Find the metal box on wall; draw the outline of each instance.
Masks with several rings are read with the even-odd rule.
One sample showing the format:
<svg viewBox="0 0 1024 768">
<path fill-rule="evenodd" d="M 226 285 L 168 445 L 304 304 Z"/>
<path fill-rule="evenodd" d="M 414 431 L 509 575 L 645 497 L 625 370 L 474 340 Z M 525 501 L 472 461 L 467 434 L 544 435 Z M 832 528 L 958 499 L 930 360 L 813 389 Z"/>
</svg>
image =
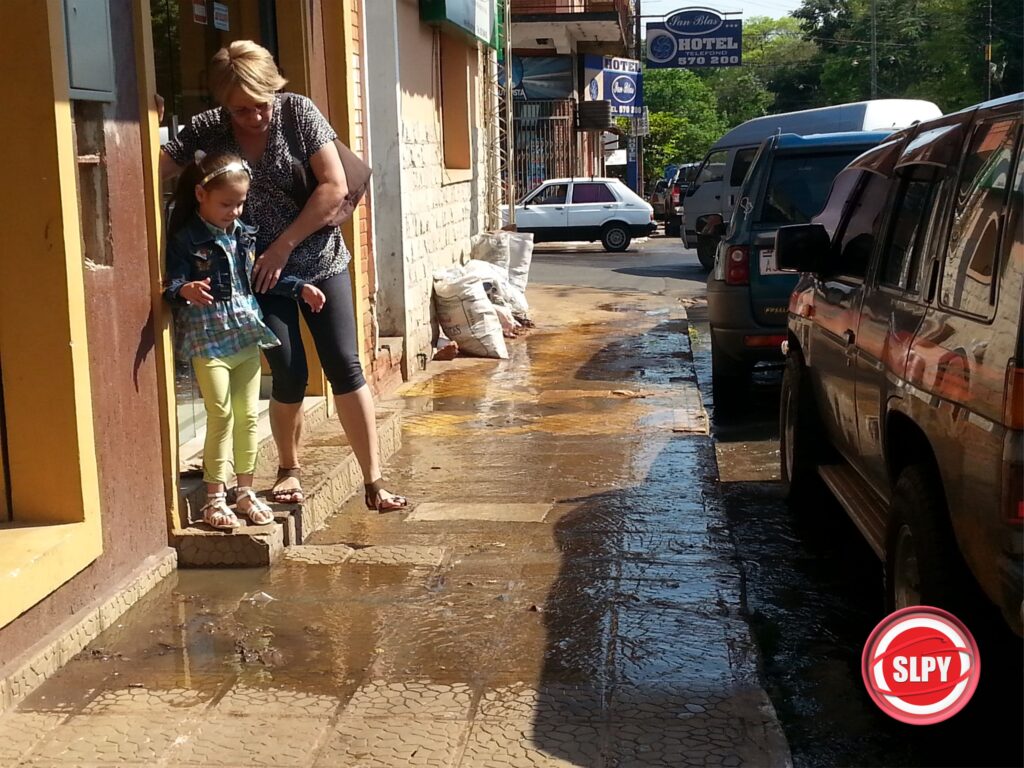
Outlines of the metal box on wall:
<svg viewBox="0 0 1024 768">
<path fill-rule="evenodd" d="M 63 0 L 63 6 L 69 71 L 70 97 L 74 99 L 101 101 L 113 101 L 115 97 L 115 82 L 109 0 Z"/>
</svg>

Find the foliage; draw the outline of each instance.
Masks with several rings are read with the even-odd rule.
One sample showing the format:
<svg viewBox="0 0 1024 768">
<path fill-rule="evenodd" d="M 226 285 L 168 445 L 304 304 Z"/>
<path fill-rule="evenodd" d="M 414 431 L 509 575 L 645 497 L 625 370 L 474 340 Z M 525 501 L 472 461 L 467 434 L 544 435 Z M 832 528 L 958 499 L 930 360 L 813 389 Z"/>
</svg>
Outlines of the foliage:
<svg viewBox="0 0 1024 768">
<path fill-rule="evenodd" d="M 645 73 L 645 97 L 651 113 L 651 135 L 645 144 L 645 169 L 648 177 L 659 174 L 666 163 L 698 161 L 706 150 L 725 130 L 755 116 L 871 99 L 872 0 L 805 0 L 789 18 L 753 17 L 744 21 L 743 66 L 710 71 L 650 70 Z M 984 50 L 988 35 L 988 3 L 981 0 L 874 0 L 878 98 L 918 98 L 934 101 L 945 113 L 985 100 L 988 91 Z M 1024 91 L 1024 10 L 1020 0 L 992 0 L 992 38 L 991 97 Z"/>
</svg>

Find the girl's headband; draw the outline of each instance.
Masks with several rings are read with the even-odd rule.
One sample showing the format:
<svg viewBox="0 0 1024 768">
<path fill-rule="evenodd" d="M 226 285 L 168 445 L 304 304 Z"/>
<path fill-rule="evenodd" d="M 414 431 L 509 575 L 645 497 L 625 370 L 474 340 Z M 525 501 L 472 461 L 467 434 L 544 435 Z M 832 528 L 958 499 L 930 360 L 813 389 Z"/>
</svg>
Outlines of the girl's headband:
<svg viewBox="0 0 1024 768">
<path fill-rule="evenodd" d="M 224 174 L 234 172 L 245 172 L 251 180 L 252 176 L 251 169 L 243 159 L 242 161 L 233 161 L 207 174 L 200 180 L 199 185 L 205 187 L 208 182 L 217 177 Z M 200 150 L 195 153 L 195 160 L 198 165 L 207 155 Z"/>
<path fill-rule="evenodd" d="M 213 179 L 221 175 L 232 172 L 245 172 L 251 180 L 252 175 L 248 165 L 244 162 L 233 161 L 220 168 L 215 170 L 203 177 L 199 183 L 204 187 Z"/>
</svg>

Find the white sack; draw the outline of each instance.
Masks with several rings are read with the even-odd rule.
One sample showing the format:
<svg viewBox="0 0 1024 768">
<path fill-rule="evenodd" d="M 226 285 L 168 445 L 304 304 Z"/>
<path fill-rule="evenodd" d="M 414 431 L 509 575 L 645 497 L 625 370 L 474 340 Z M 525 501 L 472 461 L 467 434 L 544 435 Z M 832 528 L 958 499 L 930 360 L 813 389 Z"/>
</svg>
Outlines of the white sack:
<svg viewBox="0 0 1024 768">
<path fill-rule="evenodd" d="M 447 337 L 458 344 L 460 350 L 468 354 L 492 358 L 507 359 L 508 353 L 498 315 L 486 292 L 483 282 L 478 275 L 468 273 L 464 268 L 458 267 L 434 273 L 434 289 L 437 318 L 442 330 Z"/>
<path fill-rule="evenodd" d="M 504 231 L 480 233 L 473 238 L 471 249 L 471 259 L 483 261 L 497 265 L 502 271 L 507 280 L 510 261 L 510 233 Z"/>
<path fill-rule="evenodd" d="M 508 281 L 525 296 L 534 246 L 534 233 L 509 232 L 509 253 L 510 259 L 508 269 Z"/>
</svg>

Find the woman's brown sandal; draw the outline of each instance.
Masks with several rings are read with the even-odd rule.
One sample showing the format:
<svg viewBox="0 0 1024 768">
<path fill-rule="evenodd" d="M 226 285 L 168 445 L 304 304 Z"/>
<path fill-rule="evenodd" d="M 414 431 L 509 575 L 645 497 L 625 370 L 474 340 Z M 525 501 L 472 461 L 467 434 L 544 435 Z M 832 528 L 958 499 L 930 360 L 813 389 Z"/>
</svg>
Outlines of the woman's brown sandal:
<svg viewBox="0 0 1024 768">
<path fill-rule="evenodd" d="M 262 526 L 271 524 L 275 521 L 273 510 L 263 501 L 259 499 L 251 487 L 238 487 L 236 494 L 236 507 L 240 513 L 246 516 L 253 525 Z"/>
<path fill-rule="evenodd" d="M 408 500 L 401 496 L 389 494 L 384 488 L 382 479 L 378 479 L 372 483 L 364 485 L 365 491 L 365 502 L 367 509 L 379 512 L 387 512 L 405 509 L 408 505 Z"/>
<path fill-rule="evenodd" d="M 241 527 L 241 523 L 236 516 L 226 504 L 226 494 L 222 492 L 208 495 L 207 502 L 202 508 L 203 522 L 214 529 L 226 531 L 233 531 Z"/>
<path fill-rule="evenodd" d="M 304 494 L 301 487 L 280 489 L 276 487 L 284 480 L 291 478 L 300 479 L 301 468 L 297 467 L 287 468 L 283 467 L 279 467 L 275 487 L 271 492 L 271 498 L 275 503 L 286 504 L 302 504 L 304 501 Z"/>
</svg>

